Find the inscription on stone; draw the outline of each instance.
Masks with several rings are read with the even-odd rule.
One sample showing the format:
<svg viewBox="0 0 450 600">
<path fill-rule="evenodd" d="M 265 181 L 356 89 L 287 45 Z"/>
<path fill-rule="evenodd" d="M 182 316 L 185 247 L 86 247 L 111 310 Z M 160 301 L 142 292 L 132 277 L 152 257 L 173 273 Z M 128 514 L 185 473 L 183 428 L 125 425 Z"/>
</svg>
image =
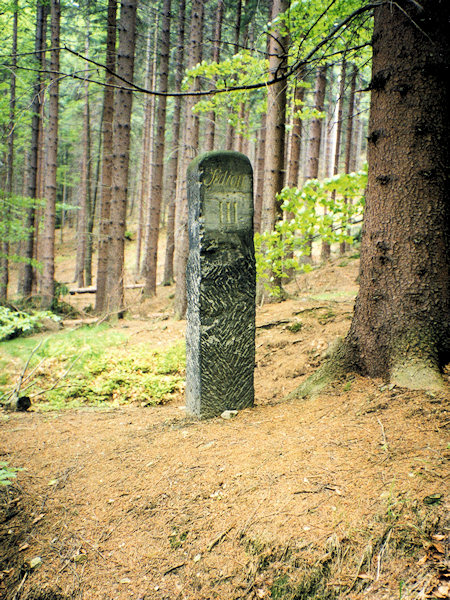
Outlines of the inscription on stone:
<svg viewBox="0 0 450 600">
<path fill-rule="evenodd" d="M 241 409 L 254 404 L 255 320 L 255 264 L 253 238 L 253 190 L 252 170 L 249 160 L 242 154 L 231 152 L 211 152 L 198 157 L 188 168 L 189 234 L 189 253 L 186 278 L 188 299 L 186 341 L 186 403 L 188 412 L 201 417 L 219 416 L 223 411 Z"/>
</svg>

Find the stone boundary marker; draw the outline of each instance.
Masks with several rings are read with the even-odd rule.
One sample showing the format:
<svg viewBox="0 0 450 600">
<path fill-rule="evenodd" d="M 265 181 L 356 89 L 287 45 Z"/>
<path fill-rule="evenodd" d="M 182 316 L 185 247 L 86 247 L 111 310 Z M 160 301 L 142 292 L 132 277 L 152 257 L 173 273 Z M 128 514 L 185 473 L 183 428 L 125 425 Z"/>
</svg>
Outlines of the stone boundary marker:
<svg viewBox="0 0 450 600">
<path fill-rule="evenodd" d="M 186 278 L 187 288 L 186 371 L 186 408 L 188 413 L 203 417 L 219 416 L 225 410 L 243 409 L 254 404 L 255 323 L 255 301 L 256 277 L 253 234 L 253 180 L 251 164 L 247 157 L 235 152 L 210 152 L 200 156 L 191 163 L 188 169 L 189 239 L 189 253 Z"/>
</svg>

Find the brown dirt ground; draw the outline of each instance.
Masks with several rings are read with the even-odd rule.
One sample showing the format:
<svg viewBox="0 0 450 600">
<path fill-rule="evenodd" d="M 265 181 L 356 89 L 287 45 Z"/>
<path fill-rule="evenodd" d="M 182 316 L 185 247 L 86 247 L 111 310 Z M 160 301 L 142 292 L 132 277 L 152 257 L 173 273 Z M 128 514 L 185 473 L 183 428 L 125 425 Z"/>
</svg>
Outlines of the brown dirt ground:
<svg viewBox="0 0 450 600">
<path fill-rule="evenodd" d="M 0 599 L 59 600 L 69 599 L 102 600 L 317 599 L 449 598 L 448 460 L 448 395 L 408 391 L 351 374 L 314 400 L 286 400 L 286 396 L 319 366 L 330 343 L 348 329 L 356 287 L 358 260 L 337 259 L 290 284 L 291 299 L 259 308 L 257 314 L 256 405 L 233 418 L 201 421 L 185 416 L 183 394 L 161 407 L 124 406 L 118 409 L 87 409 L 50 413 L 29 412 L 1 416 L 0 459 L 23 469 L 16 485 L 0 493 Z M 170 318 L 172 288 L 161 288 L 156 299 L 141 304 L 138 291 L 129 292 L 130 316 L 116 326 L 129 328 L 131 343 L 148 340 L 149 346 L 169 344 L 183 336 L 185 322 Z M 69 278 L 66 263 L 60 263 L 60 279 Z M 79 296 L 73 301 L 84 307 L 92 298 Z M 32 569 L 28 561 L 40 556 L 41 565 Z"/>
</svg>

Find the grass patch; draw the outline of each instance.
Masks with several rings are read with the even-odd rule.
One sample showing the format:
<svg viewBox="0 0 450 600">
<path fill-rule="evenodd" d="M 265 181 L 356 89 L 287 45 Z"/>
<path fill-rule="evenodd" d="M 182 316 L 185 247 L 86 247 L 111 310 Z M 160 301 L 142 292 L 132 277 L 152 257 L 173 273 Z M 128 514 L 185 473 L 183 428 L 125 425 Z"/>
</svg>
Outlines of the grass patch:
<svg viewBox="0 0 450 600">
<path fill-rule="evenodd" d="M 161 404 L 183 387 L 185 359 L 184 343 L 180 342 L 163 350 L 149 350 L 148 344 L 134 345 L 126 348 L 127 335 L 113 330 L 106 324 L 99 327 L 84 327 L 77 330 L 57 332 L 37 347 L 37 340 L 28 338 L 13 340 L 2 345 L 3 355 L 15 364 L 15 382 L 29 359 L 29 364 L 21 388 L 21 394 L 28 394 L 32 399 L 36 410 L 57 410 L 82 406 L 118 405 L 130 402 L 138 402 L 142 405 Z M 0 391 L 6 394 L 8 389 L 5 383 L 12 384 L 11 380 L 0 385 Z"/>
</svg>

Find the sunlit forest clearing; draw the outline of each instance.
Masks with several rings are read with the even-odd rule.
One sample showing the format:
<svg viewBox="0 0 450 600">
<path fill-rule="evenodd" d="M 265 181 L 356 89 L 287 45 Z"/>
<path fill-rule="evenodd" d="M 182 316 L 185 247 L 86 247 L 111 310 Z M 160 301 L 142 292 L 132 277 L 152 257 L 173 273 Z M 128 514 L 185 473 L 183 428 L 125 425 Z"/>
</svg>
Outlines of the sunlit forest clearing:
<svg viewBox="0 0 450 600">
<path fill-rule="evenodd" d="M 450 597 L 448 466 L 450 330 L 450 205 L 448 201 L 450 5 L 443 0 L 342 0 L 157 0 L 34 0 L 8 0 L 0 13 L 0 427 L 0 598 L 7 600 L 213 600 L 365 600 L 419 600 Z"/>
</svg>

